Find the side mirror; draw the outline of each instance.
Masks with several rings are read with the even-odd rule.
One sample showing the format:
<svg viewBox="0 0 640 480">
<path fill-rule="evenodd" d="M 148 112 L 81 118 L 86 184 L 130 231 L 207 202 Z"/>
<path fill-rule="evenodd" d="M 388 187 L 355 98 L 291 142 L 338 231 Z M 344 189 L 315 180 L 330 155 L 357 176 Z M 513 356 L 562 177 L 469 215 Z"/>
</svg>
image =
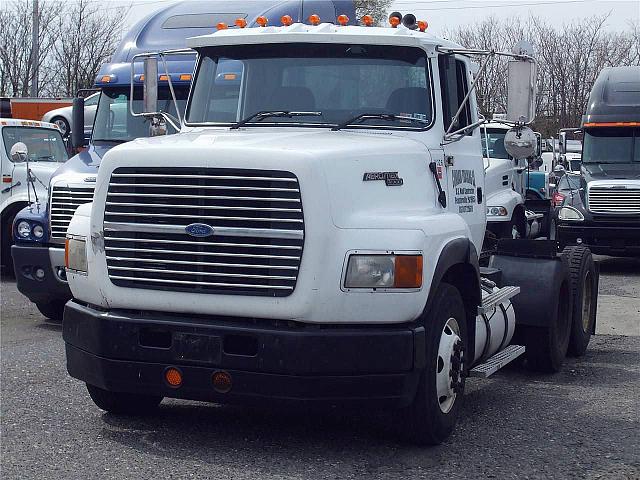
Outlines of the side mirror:
<svg viewBox="0 0 640 480">
<path fill-rule="evenodd" d="M 84 98 L 80 97 L 73 98 L 72 109 L 72 116 L 71 135 L 72 147 L 76 149 L 81 148 L 85 146 L 84 129 Z"/>
<path fill-rule="evenodd" d="M 533 60 L 513 60 L 508 62 L 507 114 L 507 120 L 514 122 L 521 122 L 527 124 L 531 123 L 535 118 L 536 78 L 536 65 Z"/>
<path fill-rule="evenodd" d="M 11 159 L 16 163 L 20 163 L 28 161 L 28 151 L 27 147 L 24 143 L 20 142 L 16 142 L 11 148 L 10 153 Z"/>
<path fill-rule="evenodd" d="M 537 145 L 535 133 L 528 127 L 515 127 L 507 131 L 504 140 L 504 145 L 507 153 L 517 160 L 532 157 L 536 151 L 536 145 Z"/>
<path fill-rule="evenodd" d="M 148 57 L 144 59 L 144 64 L 143 68 L 144 72 L 143 93 L 143 108 L 145 114 L 150 114 L 158 112 L 158 60 L 154 57 Z"/>
</svg>

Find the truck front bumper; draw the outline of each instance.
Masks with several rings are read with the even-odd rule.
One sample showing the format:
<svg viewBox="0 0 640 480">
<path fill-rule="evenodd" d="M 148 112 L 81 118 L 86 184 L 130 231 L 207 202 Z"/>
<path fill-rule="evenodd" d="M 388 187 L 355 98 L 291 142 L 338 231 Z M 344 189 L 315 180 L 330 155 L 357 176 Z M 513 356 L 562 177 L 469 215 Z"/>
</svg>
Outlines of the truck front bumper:
<svg viewBox="0 0 640 480">
<path fill-rule="evenodd" d="M 630 255 L 635 256 L 640 255 L 640 223 L 636 226 L 611 224 L 611 222 L 600 224 L 597 222 L 576 222 L 572 223 L 558 223 L 557 228 L 557 238 L 562 246 L 580 244 L 588 246 L 593 253 L 608 255 Z"/>
<path fill-rule="evenodd" d="M 310 326 L 297 323 L 223 317 L 207 317 L 149 312 L 115 311 L 104 312 L 71 300 L 64 310 L 63 335 L 66 345 L 67 367 L 70 375 L 89 384 L 108 390 L 223 403 L 276 403 L 301 402 L 360 405 L 364 403 L 394 407 L 406 406 L 413 400 L 424 363 L 425 339 L 424 328 L 416 325 L 388 326 Z M 225 394 L 215 390 L 212 377 L 218 371 L 228 372 L 232 381 L 231 390 Z M 182 385 L 177 388 L 169 386 L 163 377 L 167 367 L 177 367 L 183 375 Z"/>
<path fill-rule="evenodd" d="M 18 290 L 33 302 L 39 304 L 47 304 L 53 302 L 65 302 L 71 299 L 72 295 L 63 270 L 59 273 L 60 268 L 64 269 L 64 248 L 39 245 L 33 246 L 26 246 L 17 244 L 12 246 L 12 255 L 17 286 Z M 40 268 L 45 275 L 40 279 L 36 273 Z"/>
</svg>

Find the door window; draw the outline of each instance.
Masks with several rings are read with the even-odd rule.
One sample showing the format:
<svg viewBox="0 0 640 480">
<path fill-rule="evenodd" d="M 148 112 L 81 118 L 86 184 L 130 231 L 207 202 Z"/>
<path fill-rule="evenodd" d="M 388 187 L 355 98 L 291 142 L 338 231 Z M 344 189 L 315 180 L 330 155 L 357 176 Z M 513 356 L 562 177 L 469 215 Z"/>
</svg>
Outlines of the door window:
<svg viewBox="0 0 640 480">
<path fill-rule="evenodd" d="M 441 90 L 443 106 L 443 115 L 444 129 L 448 130 L 451 125 L 452 120 L 469 90 L 468 77 L 466 67 L 463 61 L 457 59 L 450 55 L 441 55 L 439 58 L 439 67 L 441 82 Z M 465 106 L 452 130 L 456 131 L 471 124 L 471 112 L 469 102 L 466 102 Z M 471 134 L 470 130 L 467 134 Z"/>
</svg>

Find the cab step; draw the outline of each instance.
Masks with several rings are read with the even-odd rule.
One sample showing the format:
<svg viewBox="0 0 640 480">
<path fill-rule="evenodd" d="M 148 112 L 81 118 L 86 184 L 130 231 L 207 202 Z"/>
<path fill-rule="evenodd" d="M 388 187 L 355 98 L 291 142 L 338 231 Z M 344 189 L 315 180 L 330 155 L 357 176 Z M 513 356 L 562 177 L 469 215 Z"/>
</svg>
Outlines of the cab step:
<svg viewBox="0 0 640 480">
<path fill-rule="evenodd" d="M 469 377 L 487 378 L 500 369 L 521 355 L 525 352 L 525 347 L 518 345 L 509 345 L 508 347 L 492 356 L 485 362 L 477 365 L 469 371 Z"/>
<path fill-rule="evenodd" d="M 482 315 L 490 312 L 494 308 L 501 303 L 511 298 L 520 293 L 520 286 L 505 286 L 487 296 L 482 299 L 482 304 L 478 306 L 477 313 L 478 315 Z"/>
</svg>

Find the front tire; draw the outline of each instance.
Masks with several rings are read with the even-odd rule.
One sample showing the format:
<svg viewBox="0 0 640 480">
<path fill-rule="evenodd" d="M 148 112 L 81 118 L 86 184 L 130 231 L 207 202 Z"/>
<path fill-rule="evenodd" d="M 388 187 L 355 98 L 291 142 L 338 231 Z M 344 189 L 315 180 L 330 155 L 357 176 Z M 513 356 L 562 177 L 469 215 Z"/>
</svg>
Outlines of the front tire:
<svg viewBox="0 0 640 480">
<path fill-rule="evenodd" d="M 426 349 L 426 366 L 422 373 L 416 394 L 412 403 L 402 412 L 404 433 L 407 438 L 414 443 L 422 445 L 432 445 L 439 444 L 446 440 L 454 430 L 462 405 L 464 392 L 465 370 L 466 315 L 463 301 L 459 291 L 450 284 L 441 283 L 436 291 L 433 304 L 425 319 Z"/>
<path fill-rule="evenodd" d="M 113 414 L 128 415 L 136 416 L 150 413 L 157 408 L 164 397 L 158 396 L 144 395 L 122 392 L 116 392 L 105 390 L 90 384 L 86 384 L 89 394 L 96 405 L 101 409 Z"/>
<path fill-rule="evenodd" d="M 568 354 L 577 357 L 585 355 L 595 323 L 597 298 L 597 274 L 591 251 L 585 246 L 569 246 L 564 249 L 562 254 L 567 260 L 569 265 L 573 295 L 572 300 L 572 319 L 571 330 L 568 348 Z"/>
</svg>

